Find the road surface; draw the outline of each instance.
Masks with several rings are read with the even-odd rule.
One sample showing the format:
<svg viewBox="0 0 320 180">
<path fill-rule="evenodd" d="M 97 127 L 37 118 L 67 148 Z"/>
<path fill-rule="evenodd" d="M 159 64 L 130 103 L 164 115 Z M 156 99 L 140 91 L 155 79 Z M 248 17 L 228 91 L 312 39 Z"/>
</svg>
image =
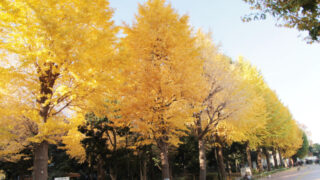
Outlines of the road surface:
<svg viewBox="0 0 320 180">
<path fill-rule="evenodd" d="M 298 168 L 293 168 L 289 170 L 273 174 L 270 176 L 266 178 L 260 179 L 263 180 L 320 180 L 320 165 L 318 164 L 314 165 L 306 165 L 300 168 L 300 170 L 296 169 Z"/>
</svg>

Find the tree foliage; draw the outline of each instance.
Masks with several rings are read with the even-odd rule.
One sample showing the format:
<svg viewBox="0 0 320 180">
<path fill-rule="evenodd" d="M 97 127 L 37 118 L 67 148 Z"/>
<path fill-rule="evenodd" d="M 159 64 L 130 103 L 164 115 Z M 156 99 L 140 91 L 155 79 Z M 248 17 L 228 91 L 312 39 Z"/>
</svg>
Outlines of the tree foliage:
<svg viewBox="0 0 320 180">
<path fill-rule="evenodd" d="M 125 27 L 125 32 L 127 35 L 123 40 L 124 47 L 129 57 L 128 69 L 126 69 L 127 79 L 127 85 L 124 90 L 125 96 L 123 102 L 123 107 L 121 110 L 125 116 L 124 118 L 128 118 L 136 128 L 137 132 L 146 137 L 146 141 L 160 140 L 167 143 L 175 145 L 179 142 L 179 136 L 184 133 L 180 130 L 186 130 L 185 125 L 192 117 L 188 102 L 196 100 L 201 96 L 199 85 L 201 82 L 200 76 L 202 63 L 197 58 L 198 53 L 195 47 L 191 29 L 188 25 L 188 17 L 184 16 L 180 17 L 173 9 L 162 0 L 153 0 L 139 6 L 139 12 L 132 27 Z"/>
<path fill-rule="evenodd" d="M 268 0 L 243 0 L 249 4 L 250 4 L 251 8 L 257 11 L 257 13 L 249 15 L 243 18 L 244 21 L 249 21 L 253 19 L 265 19 L 267 14 L 271 15 L 277 18 L 280 24 L 290 28 L 296 28 L 301 31 L 307 31 L 309 34 L 309 42 L 319 42 L 320 32 L 320 20 L 319 22 L 320 14 L 320 0 L 290 0 L 286 1 Z"/>
<path fill-rule="evenodd" d="M 139 6 L 138 14 L 136 15 L 136 19 L 132 26 L 125 26 L 124 31 L 127 36 L 123 40 L 123 46 L 126 57 L 128 60 L 128 69 L 125 69 L 126 77 L 126 85 L 123 91 L 124 92 L 121 111 L 124 118 L 128 119 L 131 123 L 133 131 L 140 134 L 145 144 L 155 143 L 161 150 L 162 163 L 167 163 L 167 151 L 168 145 L 172 145 L 176 146 L 180 142 L 179 137 L 185 134 L 186 129 L 186 124 L 192 120 L 192 110 L 191 103 L 199 101 L 202 95 L 201 90 L 203 88 L 201 76 L 202 70 L 202 62 L 198 57 L 198 52 L 195 46 L 195 39 L 193 36 L 191 27 L 188 24 L 188 16 L 181 16 L 176 13 L 172 7 L 163 0 L 151 0 Z M 162 171 L 169 166 L 162 164 Z M 168 176 L 169 170 L 167 168 L 168 174 L 163 176 Z"/>
<path fill-rule="evenodd" d="M 117 29 L 111 20 L 113 12 L 107 0 L 86 1 L 60 0 L 1 0 L 0 5 L 0 167 L 12 171 L 17 162 L 19 170 L 13 175 L 29 173 L 30 167 L 33 163 L 34 179 L 41 180 L 70 170 L 78 170 L 92 177 L 97 174 L 98 179 L 105 179 L 108 173 L 112 179 L 126 179 L 131 176 L 143 179 L 157 177 L 160 169 L 164 178 L 170 178 L 170 169 L 182 173 L 178 169 L 184 168 L 183 173 L 190 172 L 195 176 L 200 168 L 200 180 L 206 179 L 207 149 L 213 147 L 222 177 L 224 177 L 224 156 L 229 163 L 237 167 L 246 146 L 246 156 L 249 150 L 278 149 L 284 157 L 292 157 L 300 147 L 305 149 L 305 137 L 288 109 L 280 100 L 276 93 L 267 85 L 258 69 L 241 57 L 236 62 L 220 52 L 210 36 L 201 31 L 195 32 L 189 24 L 188 16 L 178 14 L 166 0 L 149 0 L 140 5 L 132 25 L 123 25 L 123 38 L 116 38 Z M 248 1 L 251 5 L 258 9 L 263 9 L 262 3 L 268 9 L 262 13 L 271 12 L 280 1 L 270 6 L 262 1 Z M 301 14 L 307 14 L 318 10 L 318 7 L 304 5 Z M 293 22 L 278 9 L 291 26 L 299 26 L 298 22 Z M 314 41 L 319 36 L 310 34 Z M 47 175 L 48 163 L 51 175 Z M 67 153 L 71 159 L 65 158 Z M 199 152 L 199 157 L 193 156 Z"/>
<path fill-rule="evenodd" d="M 316 143 L 314 145 L 313 143 L 310 147 L 310 150 L 309 151 L 314 155 L 312 156 L 317 156 L 319 159 L 320 155 L 320 144 Z"/>
<path fill-rule="evenodd" d="M 11 157 L 25 147 L 34 146 L 35 162 L 47 163 L 37 158 L 41 148 L 44 158 L 47 153 L 48 143 L 57 143 L 70 128 L 84 120 L 83 115 L 86 110 L 99 113 L 104 106 L 104 99 L 110 95 L 109 83 L 114 81 L 115 74 L 111 75 L 116 64 L 113 58 L 113 48 L 116 30 L 111 19 L 113 11 L 109 8 L 109 4 L 106 0 L 90 1 L 77 1 L 65 0 L 61 1 L 47 0 L 42 1 L 28 0 L 13 1 L 9 0 L 2 0 L 0 4 L 0 36 L 1 78 L 1 92 L 3 99 L 1 103 L 2 110 L 8 112 L 1 114 L 2 131 L 1 135 L 5 142 L 1 147 L 1 153 Z M 46 179 L 46 168 L 41 170 L 45 172 L 42 178 Z M 34 172 L 40 172 L 37 165 Z"/>
<path fill-rule="evenodd" d="M 299 158 L 301 159 L 308 155 L 309 149 L 309 145 L 308 138 L 306 134 L 306 133 L 303 132 L 302 134 L 304 135 L 302 136 L 303 142 L 301 147 L 300 147 L 294 156 Z"/>
</svg>

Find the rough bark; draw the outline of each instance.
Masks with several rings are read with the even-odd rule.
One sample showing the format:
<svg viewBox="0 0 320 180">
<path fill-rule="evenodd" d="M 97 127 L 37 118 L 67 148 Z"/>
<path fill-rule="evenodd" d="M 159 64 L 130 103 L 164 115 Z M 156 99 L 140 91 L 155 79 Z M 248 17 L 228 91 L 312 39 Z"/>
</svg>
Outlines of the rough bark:
<svg viewBox="0 0 320 180">
<path fill-rule="evenodd" d="M 48 165 L 48 142 L 44 141 L 43 142 L 36 146 L 34 152 L 34 163 L 33 176 L 33 180 L 47 180 L 48 178 L 48 171 L 47 173 Z"/>
<path fill-rule="evenodd" d="M 40 93 L 41 95 L 36 101 L 40 106 L 39 114 L 42 119 L 43 123 L 46 123 L 49 115 L 50 103 L 46 103 L 49 97 L 52 97 L 53 92 L 52 90 L 54 86 L 55 82 L 59 75 L 59 73 L 54 72 L 54 69 L 58 67 L 55 63 L 47 62 L 43 64 L 44 69 L 36 63 L 37 72 L 39 76 L 38 79 L 40 83 Z M 47 180 L 48 178 L 48 143 L 47 141 L 43 141 L 35 146 L 34 155 L 33 180 Z M 40 132 L 36 132 L 37 135 Z"/>
<path fill-rule="evenodd" d="M 155 179 L 155 175 L 154 170 L 152 165 L 150 165 L 148 166 L 146 167 L 148 167 L 148 171 L 147 176 L 149 172 L 149 174 L 150 179 Z M 149 147 L 149 161 L 148 159 L 149 163 L 150 164 L 152 164 L 153 160 L 152 158 L 153 156 L 153 152 L 151 147 Z"/>
<path fill-rule="evenodd" d="M 134 176 L 132 175 L 131 174 L 130 168 L 131 169 L 130 165 L 130 161 L 131 157 L 127 148 L 127 156 L 128 155 L 126 159 L 128 173 L 127 176 L 128 179 L 130 179 L 130 177 Z M 125 146 L 127 147 L 127 145 Z"/>
<path fill-rule="evenodd" d="M 160 151 L 161 161 L 162 169 L 161 167 L 162 173 L 162 179 L 165 180 L 170 180 L 170 176 L 168 156 L 168 144 L 162 141 L 162 142 L 158 143 L 160 144 Z"/>
<path fill-rule="evenodd" d="M 218 165 L 220 177 L 221 180 L 226 180 L 227 176 L 226 174 L 224 161 L 223 156 L 223 154 L 222 147 L 220 146 L 217 147 L 218 161 Z"/>
<path fill-rule="evenodd" d="M 18 180 L 24 180 L 25 179 L 23 174 L 19 174 L 18 176 Z"/>
<path fill-rule="evenodd" d="M 198 140 L 199 152 L 199 157 L 200 169 L 199 180 L 206 180 L 206 158 L 205 143 L 203 139 L 202 138 Z"/>
<path fill-rule="evenodd" d="M 185 157 L 185 153 L 184 151 L 183 162 L 184 162 L 183 165 L 183 176 L 186 180 L 188 178 L 188 174 L 187 169 L 186 162 L 184 158 Z"/>
<path fill-rule="evenodd" d="M 270 157 L 268 150 L 265 148 L 263 148 L 264 153 L 266 157 L 267 163 L 268 172 L 269 171 L 271 171 Z"/>
<path fill-rule="evenodd" d="M 140 180 L 147 180 L 147 163 L 145 158 L 142 154 L 142 157 L 140 163 Z"/>
<path fill-rule="evenodd" d="M 196 122 L 197 129 L 196 130 L 198 138 L 199 156 L 199 163 L 200 167 L 199 172 L 199 180 L 206 180 L 206 163 L 205 146 L 204 133 L 202 129 L 200 113 L 196 114 L 195 115 L 197 121 Z"/>
<path fill-rule="evenodd" d="M 261 149 L 259 148 L 257 148 L 257 163 L 259 171 L 260 172 L 264 171 L 263 170 L 262 161 L 262 156 Z"/>
<path fill-rule="evenodd" d="M 97 169 L 97 179 L 100 180 L 105 180 L 106 178 L 106 172 L 104 168 L 104 162 L 101 158 L 98 160 Z"/>
<path fill-rule="evenodd" d="M 282 157 L 281 153 L 280 148 L 278 150 L 280 162 L 280 166 L 283 167 L 284 166 Z"/>
<path fill-rule="evenodd" d="M 115 170 L 113 166 L 112 168 L 111 165 L 109 169 L 110 173 L 110 176 L 111 180 L 116 180 L 117 179 L 117 175 Z"/>
<path fill-rule="evenodd" d="M 246 143 L 246 154 L 248 165 L 251 170 L 253 169 L 252 165 L 251 156 L 251 152 L 249 147 L 249 143 Z"/>
<path fill-rule="evenodd" d="M 277 149 L 273 148 L 272 151 L 274 162 L 275 168 L 278 168 L 278 163 L 276 155 L 276 150 Z"/>
<path fill-rule="evenodd" d="M 235 170 L 236 172 L 240 172 L 240 169 L 238 161 L 235 159 L 234 158 Z"/>
<path fill-rule="evenodd" d="M 229 177 L 230 176 L 232 172 L 231 171 L 230 163 L 229 160 L 226 160 L 226 166 Z"/>
<path fill-rule="evenodd" d="M 173 179 L 173 171 L 172 166 L 169 166 L 169 169 L 170 179 Z M 170 158 L 169 157 L 169 159 L 170 159 Z"/>
</svg>

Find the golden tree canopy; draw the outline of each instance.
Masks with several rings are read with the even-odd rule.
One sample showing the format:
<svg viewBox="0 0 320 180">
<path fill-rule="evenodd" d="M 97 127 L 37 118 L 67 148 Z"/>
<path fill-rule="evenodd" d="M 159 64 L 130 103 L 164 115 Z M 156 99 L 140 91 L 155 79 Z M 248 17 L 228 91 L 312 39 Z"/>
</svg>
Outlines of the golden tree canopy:
<svg viewBox="0 0 320 180">
<path fill-rule="evenodd" d="M 124 31 L 127 36 L 123 39 L 124 54 L 128 60 L 128 67 L 125 71 L 127 78 L 127 83 L 124 88 L 123 107 L 121 110 L 126 118 L 131 122 L 135 130 L 142 134 L 146 139 L 153 140 L 162 140 L 175 145 L 179 142 L 178 138 L 181 134 L 182 130 L 186 130 L 185 123 L 191 120 L 192 116 L 190 103 L 201 99 L 202 79 L 201 80 L 202 66 L 202 61 L 198 59 L 198 52 L 195 46 L 195 39 L 192 34 L 192 30 L 188 24 L 188 16 L 179 16 L 168 3 L 167 5 L 164 0 L 151 0 L 139 6 L 139 12 L 136 16 L 136 20 L 131 27 L 127 26 Z M 146 144 L 151 142 L 146 140 Z"/>
<path fill-rule="evenodd" d="M 0 76 L 0 90 L 1 98 L 5 100 L 1 102 L 1 110 L 11 113 L 0 113 L 0 122 L 6 129 L 1 131 L 0 136 L 7 136 L 8 133 L 16 135 L 15 140 L 8 142 L 9 145 L 18 141 L 24 145 L 33 142 L 41 142 L 45 140 L 53 143 L 58 140 L 72 125 L 76 126 L 80 120 L 72 117 L 79 113 L 87 111 L 94 111 L 102 114 L 104 110 L 104 101 L 110 94 L 110 88 L 115 79 L 117 63 L 113 60 L 114 52 L 113 53 L 116 29 L 111 20 L 113 11 L 109 8 L 109 3 L 105 0 L 88 1 L 84 0 L 75 1 L 71 0 L 1 0 L 0 5 L 0 54 L 1 60 L 0 65 L 1 71 Z"/>
</svg>

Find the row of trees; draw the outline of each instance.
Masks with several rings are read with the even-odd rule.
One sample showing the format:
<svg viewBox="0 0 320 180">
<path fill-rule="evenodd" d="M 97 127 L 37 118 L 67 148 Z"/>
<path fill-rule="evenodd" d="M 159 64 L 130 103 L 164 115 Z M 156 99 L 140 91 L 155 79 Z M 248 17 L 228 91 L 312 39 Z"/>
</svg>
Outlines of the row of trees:
<svg viewBox="0 0 320 180">
<path fill-rule="evenodd" d="M 139 152 L 139 157 L 145 157 L 149 146 L 158 147 L 160 158 L 159 166 L 164 180 L 170 178 L 169 152 L 179 146 L 185 136 L 193 135 L 198 143 L 199 155 L 200 179 L 206 179 L 206 150 L 211 146 L 216 146 L 219 169 L 222 179 L 226 178 L 222 148 L 236 142 L 246 145 L 248 162 L 251 168 L 250 151 L 255 150 L 261 158 L 261 149 L 280 153 L 284 157 L 292 157 L 302 144 L 302 133 L 289 111 L 278 98 L 275 92 L 268 87 L 259 71 L 242 58 L 235 61 L 220 53 L 218 48 L 213 44 L 210 34 L 193 31 L 188 22 L 188 16 L 181 16 L 164 0 L 150 0 L 140 6 L 133 24 L 116 27 L 111 20 L 113 11 L 106 0 L 85 1 L 25 0 L 5 0 L 0 2 L 0 51 L 1 55 L 0 72 L 0 124 L 0 153 L 1 161 L 14 161 L 22 158 L 24 149 L 31 149 L 33 156 L 33 178 L 39 180 L 48 179 L 48 148 L 50 144 L 60 144 L 72 158 L 95 166 L 99 179 L 105 179 L 106 167 L 113 180 L 117 178 L 116 164 L 123 153 L 134 151 Z M 119 39 L 116 35 L 121 27 L 125 36 Z M 146 179 L 146 169 L 139 174 Z"/>
</svg>

